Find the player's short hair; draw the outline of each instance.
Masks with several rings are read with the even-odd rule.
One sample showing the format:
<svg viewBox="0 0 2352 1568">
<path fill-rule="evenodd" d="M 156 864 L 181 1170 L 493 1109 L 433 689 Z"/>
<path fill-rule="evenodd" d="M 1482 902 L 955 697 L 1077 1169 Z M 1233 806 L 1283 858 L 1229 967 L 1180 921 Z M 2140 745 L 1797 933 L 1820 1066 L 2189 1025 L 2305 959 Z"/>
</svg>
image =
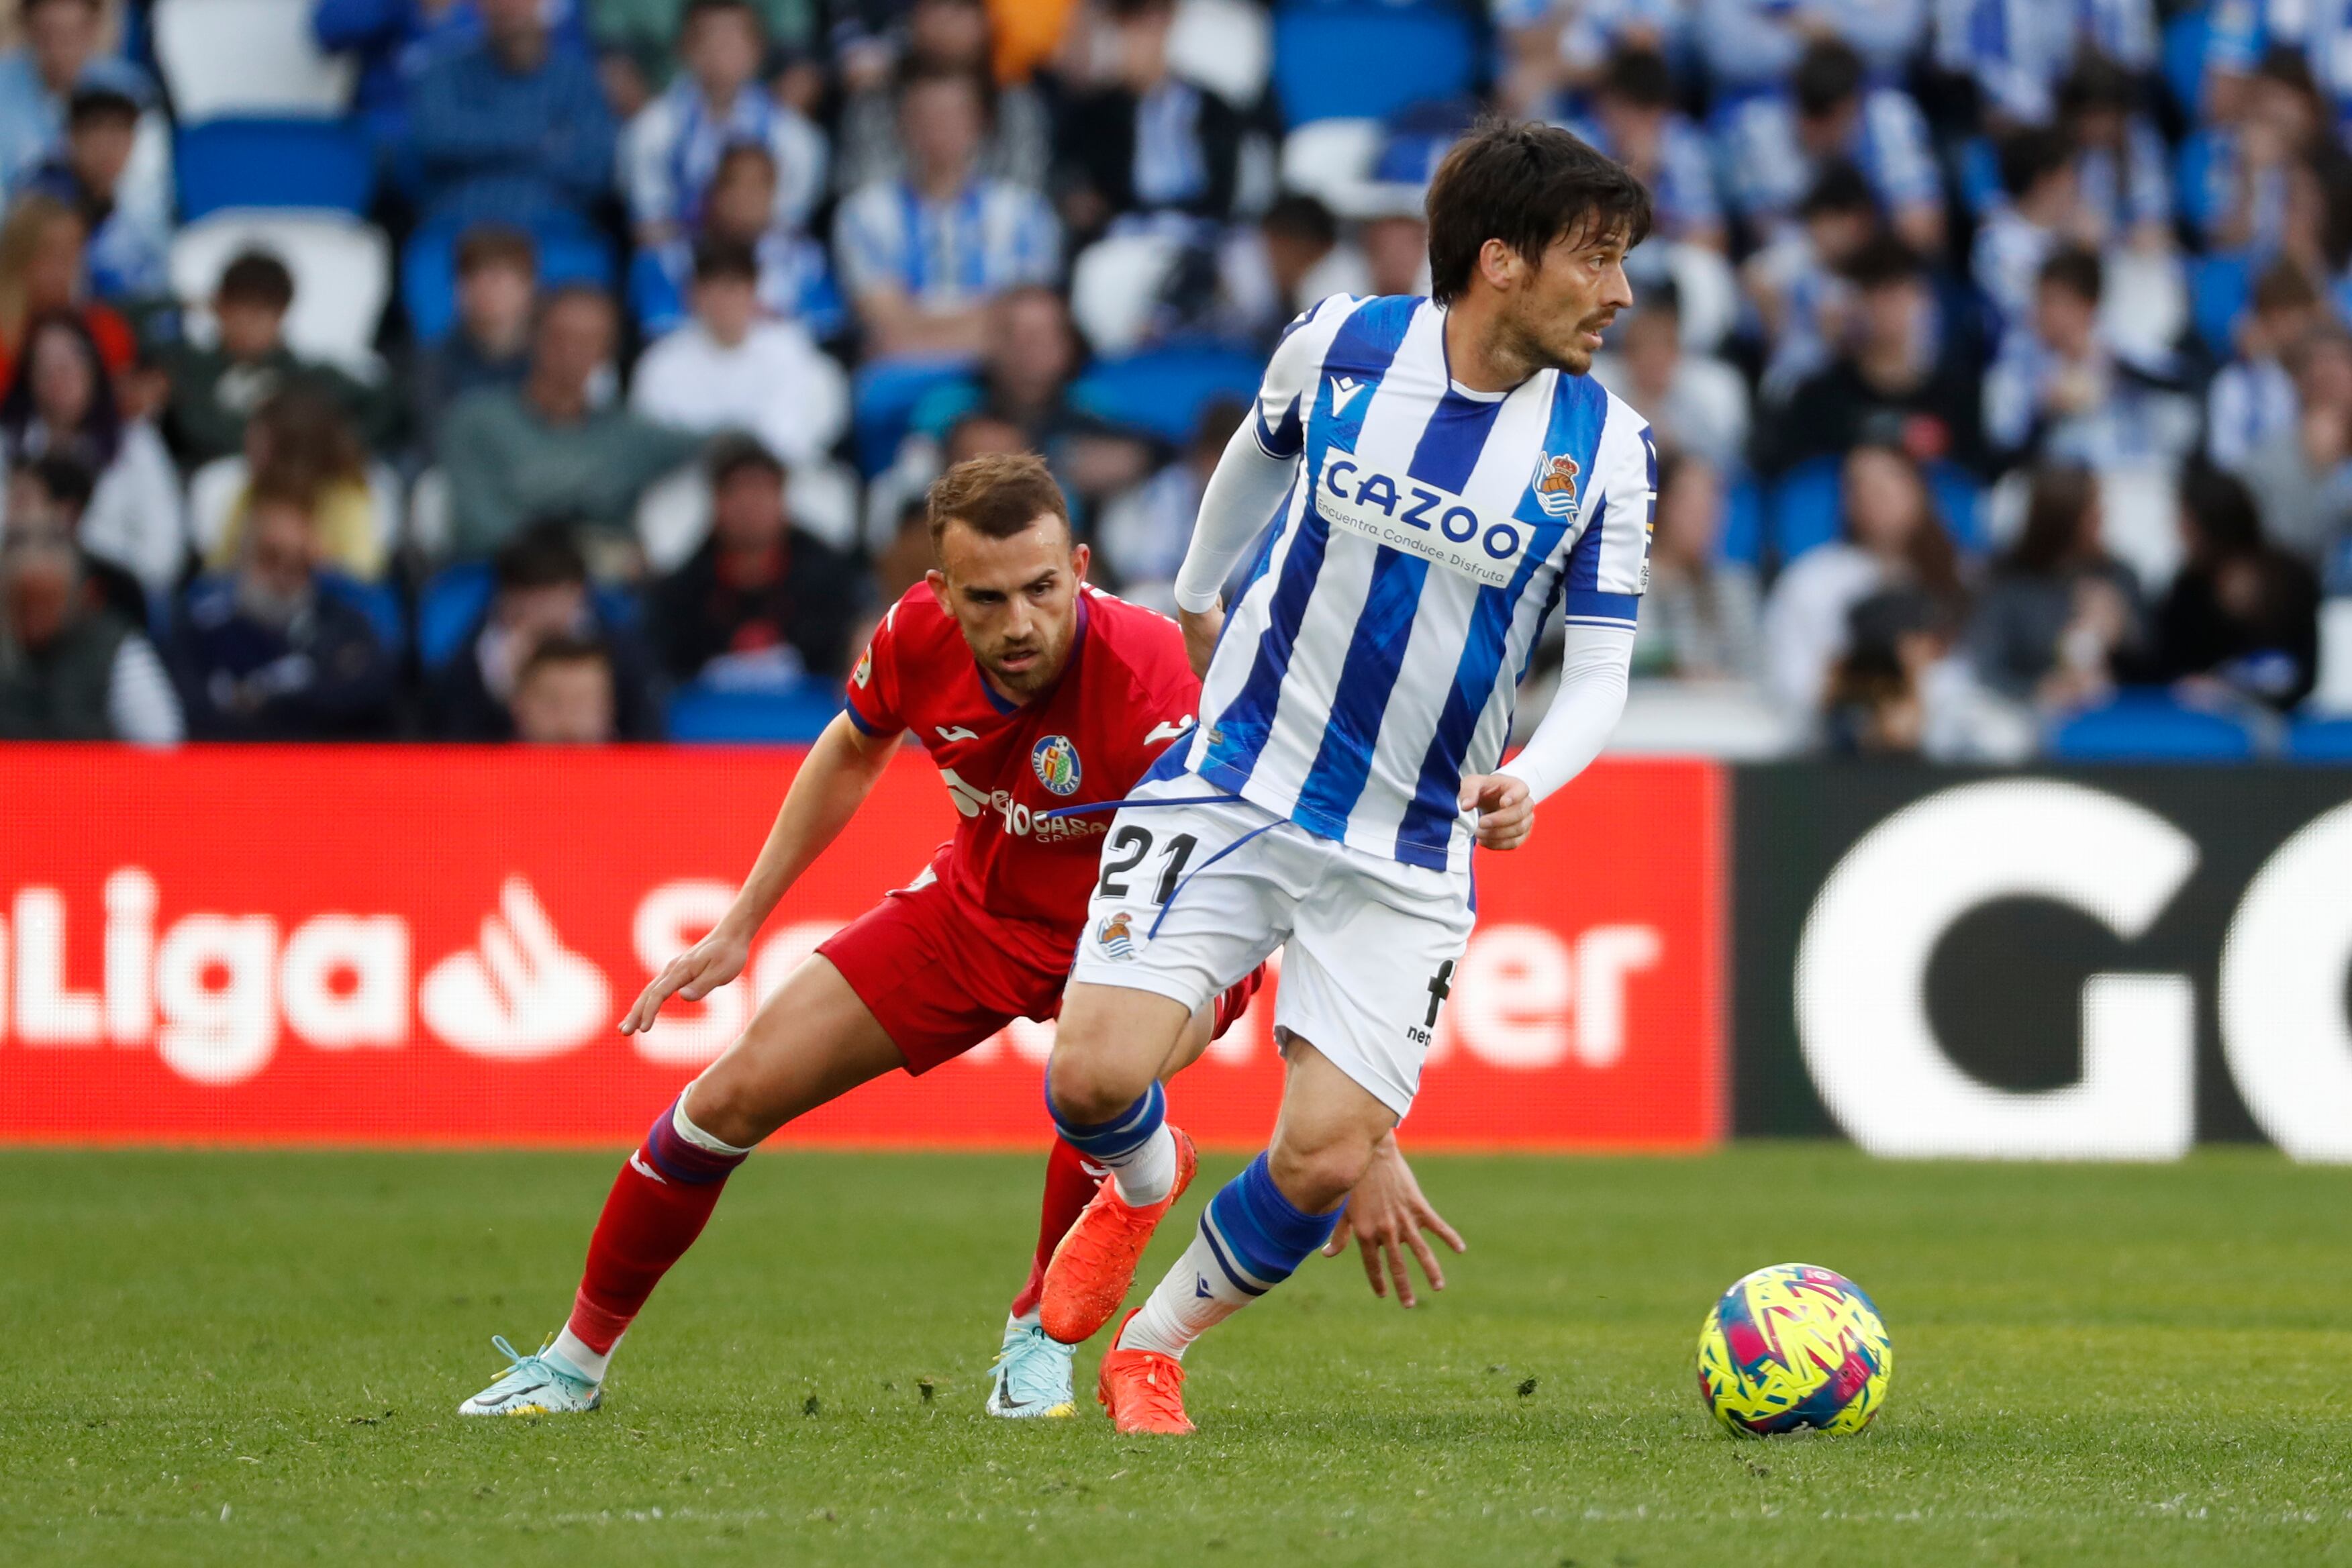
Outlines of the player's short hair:
<svg viewBox="0 0 2352 1568">
<path fill-rule="evenodd" d="M 1628 249 L 1647 236 L 1653 209 L 1647 190 L 1624 167 L 1564 130 L 1544 124 L 1495 120 L 1482 122 L 1446 153 L 1431 183 L 1426 201 L 1433 299 L 1444 305 L 1462 296 L 1474 275 L 1480 250 L 1488 239 L 1499 240 L 1534 268 L 1539 268 L 1543 253 L 1560 237 L 1622 237 Z"/>
<path fill-rule="evenodd" d="M 221 275 L 215 294 L 222 302 L 255 305 L 282 313 L 291 305 L 296 287 L 289 269 L 278 256 L 263 250 L 246 250 L 230 261 Z"/>
<path fill-rule="evenodd" d="M 966 459 L 947 470 L 929 489 L 927 506 L 929 528 L 935 554 L 948 522 L 957 521 L 992 539 L 1009 539 L 1027 530 L 1042 516 L 1052 515 L 1068 532 L 1069 518 L 1066 498 L 1044 459 L 1033 452 L 988 454 Z"/>
</svg>

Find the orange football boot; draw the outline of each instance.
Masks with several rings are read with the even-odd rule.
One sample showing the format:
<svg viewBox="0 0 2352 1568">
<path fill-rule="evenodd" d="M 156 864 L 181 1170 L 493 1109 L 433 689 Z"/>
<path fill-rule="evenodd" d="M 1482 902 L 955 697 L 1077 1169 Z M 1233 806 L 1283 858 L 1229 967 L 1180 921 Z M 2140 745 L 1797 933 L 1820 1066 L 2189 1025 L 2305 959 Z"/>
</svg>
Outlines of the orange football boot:
<svg viewBox="0 0 2352 1568">
<path fill-rule="evenodd" d="M 1117 1194 L 1115 1175 L 1108 1176 L 1056 1247 L 1047 1265 L 1039 1306 L 1040 1324 L 1049 1338 L 1072 1346 L 1087 1341 L 1108 1322 L 1126 1299 L 1139 1261 L 1160 1220 L 1186 1191 L 1197 1172 L 1197 1152 L 1192 1141 L 1181 1130 L 1171 1127 L 1177 1152 L 1177 1176 L 1172 1190 L 1163 1201 L 1141 1208 L 1129 1206 Z"/>
<path fill-rule="evenodd" d="M 1180 1360 L 1159 1352 L 1118 1349 L 1115 1340 L 1113 1348 L 1104 1355 L 1098 1375 L 1097 1398 L 1119 1433 L 1177 1436 L 1192 1434 L 1196 1429 L 1184 1412 L 1182 1398 L 1184 1369 Z"/>
</svg>

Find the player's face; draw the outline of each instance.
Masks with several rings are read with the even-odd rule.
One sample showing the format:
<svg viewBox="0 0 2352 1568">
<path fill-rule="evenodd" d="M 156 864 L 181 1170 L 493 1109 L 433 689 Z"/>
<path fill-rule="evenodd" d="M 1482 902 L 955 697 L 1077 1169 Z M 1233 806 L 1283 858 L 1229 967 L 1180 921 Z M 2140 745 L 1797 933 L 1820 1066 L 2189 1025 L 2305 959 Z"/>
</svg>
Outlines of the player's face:
<svg viewBox="0 0 2352 1568">
<path fill-rule="evenodd" d="M 1507 295 L 1507 320 L 1528 359 L 1578 374 L 1585 374 L 1602 343 L 1602 335 L 1620 310 L 1630 308 L 1634 300 L 1623 267 L 1626 247 L 1622 236 L 1571 233 L 1554 240 L 1538 268 L 1516 268 L 1516 284 Z"/>
<path fill-rule="evenodd" d="M 1073 546 L 1062 520 L 1046 514 L 1018 534 L 1000 540 L 950 521 L 940 539 L 940 566 L 928 573 L 928 581 L 943 609 L 954 617 L 979 663 L 1001 693 L 1022 701 L 1050 688 L 1061 675 L 1075 631 L 1078 588 L 1085 577 L 1090 552 L 1085 545 Z"/>
</svg>

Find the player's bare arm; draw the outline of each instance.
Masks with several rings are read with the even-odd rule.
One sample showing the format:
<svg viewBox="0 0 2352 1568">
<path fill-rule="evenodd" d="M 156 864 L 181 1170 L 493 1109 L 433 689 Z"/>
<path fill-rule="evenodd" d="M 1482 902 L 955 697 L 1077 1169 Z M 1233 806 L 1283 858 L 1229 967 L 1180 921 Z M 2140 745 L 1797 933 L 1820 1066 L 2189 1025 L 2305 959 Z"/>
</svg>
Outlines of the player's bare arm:
<svg viewBox="0 0 2352 1568">
<path fill-rule="evenodd" d="M 675 994 L 695 1002 L 739 976 L 747 962 L 751 942 L 787 890 L 848 824 L 873 789 L 898 745 L 898 735 L 870 736 L 844 716 L 836 716 L 814 745 L 795 776 L 751 872 L 726 915 L 709 934 L 672 960 L 645 989 L 618 1026 L 625 1035 L 650 1029 L 664 1002 Z"/>
</svg>

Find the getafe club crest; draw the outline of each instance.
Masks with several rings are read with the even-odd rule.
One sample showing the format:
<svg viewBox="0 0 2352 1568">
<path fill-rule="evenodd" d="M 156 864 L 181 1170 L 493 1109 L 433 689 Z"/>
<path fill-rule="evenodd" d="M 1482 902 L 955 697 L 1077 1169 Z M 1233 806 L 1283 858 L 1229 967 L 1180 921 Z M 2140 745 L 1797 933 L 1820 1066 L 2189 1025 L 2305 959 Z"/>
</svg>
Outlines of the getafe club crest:
<svg viewBox="0 0 2352 1568">
<path fill-rule="evenodd" d="M 1118 962 L 1131 961 L 1136 955 L 1135 942 L 1129 928 L 1130 916 L 1122 910 L 1109 917 L 1099 925 L 1096 933 L 1096 939 L 1108 959 Z"/>
<path fill-rule="evenodd" d="M 1572 457 L 1539 454 L 1533 484 L 1538 504 L 1547 515 L 1560 519 L 1572 518 L 1578 508 L 1578 479 L 1581 468 Z"/>
<path fill-rule="evenodd" d="M 1056 796 L 1068 796 L 1079 787 L 1081 777 L 1080 763 L 1073 742 L 1066 736 L 1056 734 L 1042 737 L 1033 749 L 1032 761 L 1034 770 L 1042 784 Z"/>
<path fill-rule="evenodd" d="M 870 644 L 863 652 L 853 671 L 852 681 L 857 688 L 864 689 L 870 684 L 873 660 Z"/>
</svg>

